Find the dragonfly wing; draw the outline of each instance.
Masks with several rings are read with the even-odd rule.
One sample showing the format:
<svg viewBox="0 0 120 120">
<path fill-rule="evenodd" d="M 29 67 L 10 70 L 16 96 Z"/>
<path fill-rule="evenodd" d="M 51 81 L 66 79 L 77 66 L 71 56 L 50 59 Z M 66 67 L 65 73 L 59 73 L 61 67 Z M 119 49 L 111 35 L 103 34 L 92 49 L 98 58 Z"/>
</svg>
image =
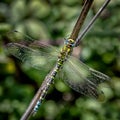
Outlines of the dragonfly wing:
<svg viewBox="0 0 120 120">
<path fill-rule="evenodd" d="M 109 77 L 106 75 L 91 68 L 90 68 L 86 65 L 80 61 L 73 57 L 69 57 L 71 58 L 67 61 L 66 62 L 63 68 L 64 70 L 65 77 L 64 81 L 74 90 L 78 92 L 87 96 L 88 96 L 98 99 L 102 96 L 101 95 L 103 96 L 103 92 L 102 91 L 98 89 L 98 85 L 101 83 L 109 80 Z"/>
<path fill-rule="evenodd" d="M 35 50 L 31 48 L 21 44 L 17 43 L 10 43 L 8 44 L 7 45 L 7 50 L 9 53 L 10 54 L 14 56 L 22 61 L 27 64 L 28 64 L 33 67 L 37 69 L 41 69 L 42 65 L 44 67 L 46 64 L 48 65 L 45 67 L 50 67 L 48 66 L 54 63 L 51 62 L 51 64 L 48 64 L 47 63 L 52 60 L 51 59 L 55 61 L 55 58 L 57 58 L 53 53 L 52 57 L 50 53 L 48 57 L 48 53 L 41 51 Z"/>
</svg>

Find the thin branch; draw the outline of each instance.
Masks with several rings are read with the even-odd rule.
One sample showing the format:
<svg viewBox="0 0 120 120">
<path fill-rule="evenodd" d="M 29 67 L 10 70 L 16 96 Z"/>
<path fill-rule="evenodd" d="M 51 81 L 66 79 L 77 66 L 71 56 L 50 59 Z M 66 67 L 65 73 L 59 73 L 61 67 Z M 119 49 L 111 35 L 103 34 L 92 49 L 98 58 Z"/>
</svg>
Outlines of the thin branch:
<svg viewBox="0 0 120 120">
<path fill-rule="evenodd" d="M 75 39 L 77 38 L 79 31 L 83 23 L 86 16 L 85 14 L 87 14 L 93 1 L 94 0 L 86 0 L 83 7 L 82 11 L 76 23 L 72 33 L 70 37 L 70 38 Z M 42 90 L 43 86 L 47 83 L 46 80 L 47 82 L 47 77 L 46 77 L 41 86 L 32 100 L 30 104 L 25 112 L 21 118 L 21 120 L 27 120 L 31 115 L 34 108 L 36 104 L 39 99 L 40 95 L 42 94 Z"/>
<path fill-rule="evenodd" d="M 20 120 L 28 120 L 32 114 L 32 112 L 35 106 L 41 95 L 43 91 L 43 89 L 46 84 L 48 80 L 49 74 L 45 77 L 45 78 L 41 86 L 38 90 L 36 94 L 32 100 L 30 104 L 23 115 Z"/>
<path fill-rule="evenodd" d="M 83 24 L 84 20 L 85 19 L 88 12 L 92 4 L 93 0 L 86 0 L 83 6 L 82 11 L 75 25 L 70 37 L 71 39 L 76 40 L 78 36 L 78 34 Z M 45 79 L 42 84 L 41 86 L 32 100 L 29 106 L 21 118 L 21 120 L 27 120 L 31 115 L 36 104 L 39 99 L 39 98 L 41 95 L 43 91 L 43 89 L 47 83 L 51 74 L 52 70 L 45 78 Z M 52 71 L 54 69 L 53 67 Z"/>
</svg>

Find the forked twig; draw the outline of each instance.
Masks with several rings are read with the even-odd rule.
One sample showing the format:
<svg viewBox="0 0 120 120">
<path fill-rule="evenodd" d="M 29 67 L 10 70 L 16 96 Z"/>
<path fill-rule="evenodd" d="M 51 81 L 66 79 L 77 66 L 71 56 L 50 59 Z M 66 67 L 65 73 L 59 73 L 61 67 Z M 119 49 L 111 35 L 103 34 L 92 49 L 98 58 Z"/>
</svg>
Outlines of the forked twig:
<svg viewBox="0 0 120 120">
<path fill-rule="evenodd" d="M 79 36 L 76 41 L 76 44 L 74 45 L 78 46 L 80 43 L 80 42 L 85 35 L 91 28 L 94 23 L 99 16 L 106 7 L 110 1 L 111 0 L 106 0 L 103 5 L 92 19 L 89 23 L 88 25 L 82 32 Z"/>
<path fill-rule="evenodd" d="M 84 20 L 85 19 L 90 8 L 92 4 L 93 0 L 86 0 L 83 6 L 82 11 L 76 23 L 72 32 L 70 36 L 70 39 L 74 39 L 72 40 L 76 41 L 76 46 L 79 45 L 79 42 L 81 39 L 85 34 L 85 32 L 87 32 L 90 28 L 96 19 L 100 14 L 106 6 L 110 1 L 111 0 L 106 0 L 105 2 L 98 12 L 89 24 L 88 27 L 85 28 L 85 29 L 80 36 L 79 38 L 78 35 L 78 34 L 83 24 Z M 21 118 L 21 120 L 27 120 L 31 115 L 35 106 L 41 95 L 43 95 L 43 92 L 45 85 L 49 83 L 48 89 L 50 86 L 50 82 L 48 82 L 50 79 L 50 75 L 51 75 L 54 68 L 53 68 L 50 73 L 46 76 L 44 81 L 43 82 L 41 86 L 32 100 L 29 106 Z M 77 38 L 78 36 L 78 40 Z"/>
</svg>

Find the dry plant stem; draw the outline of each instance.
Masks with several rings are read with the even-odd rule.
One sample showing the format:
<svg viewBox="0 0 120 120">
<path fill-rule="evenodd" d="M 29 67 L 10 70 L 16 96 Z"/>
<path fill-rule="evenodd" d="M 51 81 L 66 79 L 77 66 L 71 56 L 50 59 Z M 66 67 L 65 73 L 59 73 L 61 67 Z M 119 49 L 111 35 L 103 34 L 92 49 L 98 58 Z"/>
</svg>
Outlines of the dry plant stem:
<svg viewBox="0 0 120 120">
<path fill-rule="evenodd" d="M 92 4 L 93 0 L 86 0 L 83 6 L 82 11 L 77 21 L 71 34 L 70 39 L 76 40 L 78 36 L 80 30 L 84 21 L 84 19 L 85 19 L 88 12 Z M 49 79 L 50 74 L 51 76 L 51 71 L 45 78 L 41 86 L 32 100 L 30 104 L 23 115 L 20 120 L 27 120 L 31 115 L 35 106 L 41 95 L 44 87 L 48 81 Z M 52 71 L 54 69 L 53 67 Z M 106 0 L 109 1 L 111 0 Z"/>
<path fill-rule="evenodd" d="M 77 37 L 80 29 L 83 23 L 85 18 L 86 18 L 86 15 L 84 14 L 87 14 L 93 1 L 94 0 L 86 0 L 83 6 L 82 12 L 81 13 L 76 23 L 72 33 L 70 37 L 70 38 L 75 40 Z M 31 115 L 34 108 L 36 104 L 39 99 L 39 98 L 42 93 L 42 89 L 47 82 L 48 80 L 48 76 L 50 75 L 46 76 L 46 77 L 41 86 L 32 100 L 30 104 L 23 115 L 20 120 L 27 120 Z"/>
<path fill-rule="evenodd" d="M 38 90 L 31 102 L 30 104 L 23 115 L 20 120 L 28 120 L 28 117 L 29 119 L 32 114 L 34 108 L 42 93 L 43 89 L 47 82 L 49 78 L 49 73 L 45 78 L 41 86 Z"/>
<path fill-rule="evenodd" d="M 86 0 L 84 3 L 82 10 L 76 23 L 70 36 L 70 39 L 76 40 L 80 31 L 81 28 L 83 24 L 89 10 L 94 0 Z"/>
</svg>

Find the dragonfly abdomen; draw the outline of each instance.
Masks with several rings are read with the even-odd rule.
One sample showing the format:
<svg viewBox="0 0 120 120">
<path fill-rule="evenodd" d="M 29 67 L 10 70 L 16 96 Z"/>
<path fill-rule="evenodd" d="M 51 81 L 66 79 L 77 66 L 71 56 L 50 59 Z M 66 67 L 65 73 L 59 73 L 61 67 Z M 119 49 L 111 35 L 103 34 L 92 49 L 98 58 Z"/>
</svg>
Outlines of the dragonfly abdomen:
<svg viewBox="0 0 120 120">
<path fill-rule="evenodd" d="M 35 106 L 33 110 L 33 114 L 35 114 L 38 110 L 41 104 L 47 93 L 50 86 L 53 82 L 53 81 L 55 78 L 55 77 L 59 70 L 62 65 L 62 63 L 60 62 L 59 61 L 50 73 L 49 75 L 48 73 L 48 77 L 47 75 L 45 79 L 47 79 L 47 82 L 42 84 L 44 84 L 44 87 L 42 88 L 40 97 Z"/>
</svg>

